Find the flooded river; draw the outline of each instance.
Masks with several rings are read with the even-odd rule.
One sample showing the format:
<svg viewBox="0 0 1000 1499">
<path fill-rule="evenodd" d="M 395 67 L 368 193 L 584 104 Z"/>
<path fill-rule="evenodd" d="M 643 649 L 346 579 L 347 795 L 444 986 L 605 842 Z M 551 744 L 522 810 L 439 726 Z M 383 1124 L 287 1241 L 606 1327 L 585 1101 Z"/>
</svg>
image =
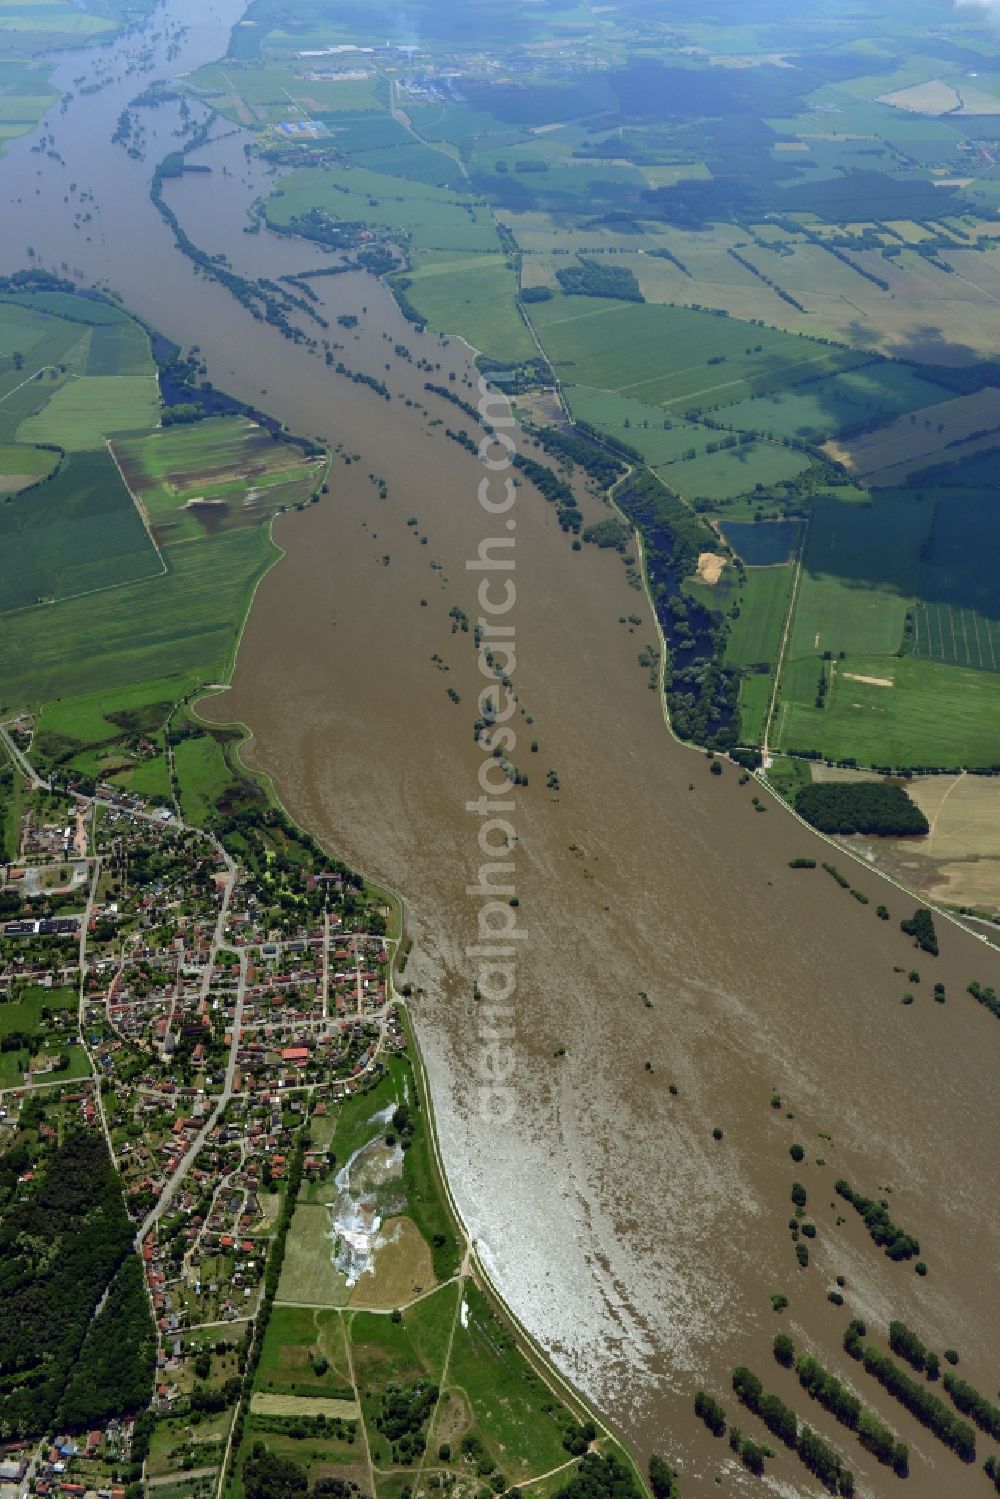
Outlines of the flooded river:
<svg viewBox="0 0 1000 1499">
<path fill-rule="evenodd" d="M 63 83 L 99 66 L 113 82 L 46 121 L 61 163 L 14 142 L 0 165 L 0 270 L 18 269 L 31 245 L 43 265 L 108 285 L 179 344 L 199 344 L 214 382 L 360 458 L 334 464 L 329 498 L 275 526 L 285 557 L 257 590 L 231 688 L 204 711 L 251 727 L 248 762 L 271 773 L 289 810 L 342 856 L 403 895 L 414 948 L 407 969 L 452 1189 L 500 1290 L 552 1357 L 643 1454 L 655 1448 L 683 1465 L 685 1498 L 712 1493 L 727 1458 L 691 1417 L 691 1392 L 700 1385 L 727 1399 L 731 1366 L 745 1361 L 833 1440 L 838 1429 L 769 1357 L 779 1327 L 844 1374 L 840 1340 L 849 1315 L 905 1318 L 931 1346 L 960 1348 L 967 1379 L 994 1394 L 999 1325 L 995 1082 L 1000 1026 L 964 993 L 970 979 L 999 985 L 1000 962 L 987 946 L 939 920 L 940 958 L 917 954 L 898 926 L 916 902 L 819 841 L 728 764 L 722 774 L 671 738 L 639 654 L 656 642 L 651 611 L 613 552 L 573 551 L 550 506 L 525 483 L 506 521 L 488 517 L 477 499 L 483 465 L 443 434 L 458 412 L 422 388 L 428 375 L 394 352 L 396 342 L 442 368 L 431 377 L 473 400 L 468 350 L 405 324 L 382 285 L 360 272 L 313 283 L 329 316 L 356 314 L 338 357 L 389 384 L 389 403 L 251 317 L 219 286 L 196 273 L 147 199 L 151 165 L 173 145 L 174 109 L 142 112 L 151 143 L 143 163 L 109 143 L 119 111 L 150 79 L 184 72 L 222 53 L 241 4 L 171 0 L 144 31 L 158 34 L 150 74 L 124 74 L 142 39 L 60 65 Z M 510 798 L 517 940 L 513 1033 L 491 1041 L 476 990 L 481 848 L 476 744 L 478 573 L 465 568 L 485 537 L 516 539 L 516 747 L 510 756 L 529 781 Z M 168 183 L 166 196 L 194 241 L 247 275 L 274 275 L 328 263 L 315 247 L 241 229 L 267 175 L 244 162 L 243 137 L 224 128 L 202 155 L 213 175 Z M 838 1176 L 890 1203 L 893 1220 L 919 1237 L 928 1277 L 888 1262 L 832 1187 Z M 960 1475 L 955 1460 L 863 1375 L 865 1399 L 911 1443 L 910 1495 L 939 1496 Z M 794 1177 L 808 1189 L 810 1264 L 799 1268 L 788 1229 Z M 485 1055 L 498 1057 L 513 1104 L 509 1119 L 480 1108 Z M 861 1493 L 889 1494 L 899 1482 L 844 1436 Z M 854 899 L 821 869 L 789 869 L 796 857 L 836 860 L 869 903 Z M 792 1458 L 773 1465 L 786 1493 L 820 1492 Z M 76 229 L 70 182 L 94 194 L 93 221 Z M 724 1492 L 751 1492 L 754 1480 L 728 1469 Z M 193 23 L 168 62 L 168 28 Z M 826 1300 L 836 1276 L 846 1277 L 843 1309 Z M 774 1292 L 791 1299 L 780 1321 L 770 1306 Z"/>
</svg>

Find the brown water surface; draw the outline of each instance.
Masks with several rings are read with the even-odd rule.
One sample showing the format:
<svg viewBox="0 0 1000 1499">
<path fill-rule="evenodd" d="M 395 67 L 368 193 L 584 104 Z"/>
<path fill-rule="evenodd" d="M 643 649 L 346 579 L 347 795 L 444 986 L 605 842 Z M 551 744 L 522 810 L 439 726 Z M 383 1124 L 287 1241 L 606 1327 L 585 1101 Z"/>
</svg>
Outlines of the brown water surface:
<svg viewBox="0 0 1000 1499">
<path fill-rule="evenodd" d="M 144 163 L 109 145 L 118 111 L 146 81 L 124 73 L 135 39 L 106 53 L 111 86 L 47 121 L 65 167 L 14 143 L 0 167 L 1 270 L 19 266 L 30 243 L 44 264 L 108 283 L 179 343 L 200 345 L 214 382 L 343 447 L 323 503 L 274 527 L 286 555 L 257 591 L 231 689 L 203 710 L 253 729 L 247 762 L 271 772 L 289 809 L 339 854 L 403 895 L 414 948 L 408 967 L 452 1190 L 499 1287 L 540 1343 L 643 1454 L 655 1448 L 683 1464 L 685 1497 L 757 1488 L 691 1416 L 691 1398 L 701 1385 L 725 1400 L 732 1364 L 747 1362 L 846 1454 L 864 1493 L 894 1494 L 900 1484 L 772 1363 L 769 1341 L 781 1327 L 851 1382 L 911 1446 L 910 1495 L 960 1494 L 982 1485 L 839 1351 L 848 1316 L 865 1316 L 879 1334 L 899 1314 L 932 1346 L 960 1348 L 965 1376 L 993 1396 L 998 1376 L 996 1077 L 1000 1026 L 964 992 L 971 978 L 1000 985 L 1000 962 L 986 945 L 940 921 L 941 957 L 917 954 L 898 926 L 916 902 L 835 852 L 863 904 L 820 869 L 791 871 L 788 860 L 832 854 L 757 787 L 672 741 L 638 653 L 656 642 L 648 600 L 630 588 L 616 555 L 571 547 L 550 506 L 527 484 L 517 491 L 513 531 L 486 516 L 476 497 L 484 468 L 443 433 L 465 423 L 453 405 L 423 391 L 427 374 L 393 352 L 397 342 L 441 367 L 431 377 L 474 399 L 467 350 L 406 325 L 382 285 L 359 272 L 314 283 L 329 317 L 355 312 L 359 329 L 330 331 L 346 364 L 387 381 L 391 402 L 331 372 L 316 354 L 254 321 L 218 285 L 195 273 L 146 198 L 152 162 L 170 148 L 176 117 L 169 106 L 146 118 L 152 140 Z M 473 634 L 453 628 L 452 607 L 476 623 L 478 575 L 465 566 L 487 536 L 516 538 L 516 764 L 530 779 L 513 797 L 517 943 L 515 1027 L 504 1047 L 516 1109 L 504 1125 L 480 1111 L 478 1093 L 488 1039 L 475 995 L 478 900 L 466 893 L 481 864 L 475 722 L 481 678 Z M 328 263 L 317 248 L 243 230 L 248 205 L 268 184 L 235 133 L 206 150 L 213 176 L 170 183 L 167 196 L 194 240 L 247 275 L 274 275 Z M 894 1220 L 919 1237 L 928 1277 L 888 1261 L 832 1187 L 838 1175 L 889 1201 Z M 171 0 L 150 28 L 164 35 L 165 19 L 198 20 L 175 64 L 158 54 L 157 77 L 221 54 L 240 4 Z M 799 1269 L 788 1228 L 792 1179 L 807 1186 L 810 1265 Z M 820 1491 L 792 1456 L 768 1465 L 786 1495 Z M 74 229 L 71 181 L 94 192 L 93 223 Z M 825 1299 L 838 1273 L 847 1277 L 842 1310 Z M 775 1291 L 791 1297 L 781 1319 L 769 1307 Z M 76 57 L 63 66 L 67 79 L 94 63 Z M 807 1150 L 800 1166 L 787 1153 L 794 1140 Z"/>
</svg>

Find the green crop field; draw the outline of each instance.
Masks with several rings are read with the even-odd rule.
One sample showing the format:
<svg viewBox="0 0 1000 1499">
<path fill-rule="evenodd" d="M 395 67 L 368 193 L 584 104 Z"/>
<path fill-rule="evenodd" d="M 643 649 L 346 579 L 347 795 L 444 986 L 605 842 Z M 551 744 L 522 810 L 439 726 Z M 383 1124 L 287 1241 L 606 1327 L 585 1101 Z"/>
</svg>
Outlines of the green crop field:
<svg viewBox="0 0 1000 1499">
<path fill-rule="evenodd" d="M 901 646 L 906 614 L 918 593 L 921 549 L 929 533 L 933 512 L 930 502 L 921 503 L 913 496 L 881 495 L 866 506 L 843 506 L 835 500 L 818 500 L 815 505 L 806 540 L 802 574 L 789 643 L 789 657 L 814 656 L 824 651 L 890 655 Z"/>
<path fill-rule="evenodd" d="M 125 376 L 90 376 L 70 380 L 58 388 L 41 412 L 22 421 L 17 434 L 20 441 L 58 444 L 68 450 L 99 449 L 108 433 L 148 430 L 157 422 L 160 406 L 157 380 L 152 374 Z"/>
<path fill-rule="evenodd" d="M 0 614 L 51 599 L 68 598 L 160 575 L 164 568 L 112 460 L 105 452 L 71 453 L 56 474 L 44 483 L 0 507 Z"/>
<path fill-rule="evenodd" d="M 927 602 L 921 599 L 914 610 L 914 628 L 912 654 L 918 658 L 987 671 L 1000 671 L 1000 622 L 972 610 L 942 602 Z"/>
<path fill-rule="evenodd" d="M 726 424 L 742 429 L 820 442 L 852 427 L 890 422 L 902 414 L 948 399 L 951 393 L 916 376 L 905 365 L 882 361 L 787 391 L 776 391 L 728 406 L 724 417 Z"/>
<path fill-rule="evenodd" d="M 817 750 L 831 758 L 855 757 L 862 764 L 905 766 L 975 766 L 996 764 L 1000 739 L 1000 676 L 921 660 L 858 655 L 837 663 L 825 709 L 817 709 L 803 701 L 789 701 L 784 695 L 775 716 L 773 738 L 778 749 Z M 808 668 L 814 688 L 819 663 L 800 663 Z"/>
<path fill-rule="evenodd" d="M 166 552 L 170 572 L 165 577 L 108 591 L 98 613 L 89 599 L 67 601 L 10 615 L 0 638 L 0 686 L 5 706 L 44 702 L 55 697 L 94 693 L 101 687 L 128 686 L 174 672 L 198 670 L 209 680 L 225 675 L 254 583 L 279 555 L 263 527 L 177 545 Z"/>
<path fill-rule="evenodd" d="M 148 335 L 139 325 L 130 321 L 97 325 L 91 331 L 86 370 L 88 376 L 134 376 L 150 373 L 151 359 Z"/>
<path fill-rule="evenodd" d="M 512 363 L 532 358 L 535 348 L 516 307 L 514 276 L 505 258 L 499 255 L 466 256 L 443 252 L 418 255 L 413 270 L 405 276 L 406 295 L 431 327 L 439 331 L 462 336 L 475 348 L 500 361 Z"/>
<path fill-rule="evenodd" d="M 667 418 L 662 409 L 634 398 L 580 385 L 564 385 L 563 394 L 574 417 L 592 424 L 611 437 L 625 442 L 642 453 L 647 463 L 658 468 L 682 459 L 691 448 L 698 452 L 711 434 L 702 426 L 686 422 L 674 414 Z"/>
<path fill-rule="evenodd" d="M 725 660 L 736 665 L 747 666 L 766 662 L 773 667 L 777 655 L 793 574 L 792 565 L 770 567 L 756 567 L 747 569 L 747 579 L 740 598 L 740 616 L 731 622 Z"/>
<path fill-rule="evenodd" d="M 745 744 L 759 744 L 762 740 L 773 683 L 773 674 L 754 673 L 743 677 L 740 682 L 739 701 L 741 742 Z"/>
<path fill-rule="evenodd" d="M 722 502 L 752 491 L 758 483 L 770 486 L 795 477 L 809 467 L 810 460 L 803 454 L 770 443 L 754 442 L 712 452 L 701 451 L 692 459 L 683 459 L 655 467 L 656 471 L 670 486 L 687 499 L 706 499 Z M 700 441 L 718 440 L 705 433 Z"/>
<path fill-rule="evenodd" d="M 632 396 L 680 413 L 726 405 L 754 394 L 783 388 L 869 362 L 868 356 L 801 337 L 686 308 L 610 301 L 596 304 L 590 297 L 561 296 L 531 306 L 532 322 L 562 379 Z"/>
</svg>

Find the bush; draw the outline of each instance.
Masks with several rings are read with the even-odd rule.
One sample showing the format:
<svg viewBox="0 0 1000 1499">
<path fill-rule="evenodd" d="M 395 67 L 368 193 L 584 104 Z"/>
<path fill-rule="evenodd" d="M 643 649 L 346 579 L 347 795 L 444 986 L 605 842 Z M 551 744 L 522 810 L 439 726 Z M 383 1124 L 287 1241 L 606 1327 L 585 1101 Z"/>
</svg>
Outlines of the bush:
<svg viewBox="0 0 1000 1499">
<path fill-rule="evenodd" d="M 775 1336 L 773 1343 L 773 1350 L 776 1360 L 784 1367 L 791 1367 L 794 1360 L 794 1343 L 790 1336 L 780 1333 Z"/>
<path fill-rule="evenodd" d="M 874 1242 L 885 1250 L 886 1256 L 895 1261 L 908 1259 L 919 1253 L 919 1243 L 916 1238 L 906 1233 L 893 1224 L 889 1216 L 887 1204 L 883 1201 L 875 1201 L 855 1192 L 846 1180 L 840 1178 L 835 1184 L 835 1191 L 852 1205 L 863 1219 Z"/>
<path fill-rule="evenodd" d="M 694 1404 L 695 1413 L 704 1423 L 715 1437 L 721 1437 L 725 1435 L 727 1424 L 725 1412 L 719 1403 L 710 1395 L 700 1389 L 696 1394 Z"/>
<path fill-rule="evenodd" d="M 802 1145 L 794 1142 L 789 1148 L 789 1153 L 792 1159 L 797 1163 L 801 1162 L 804 1157 L 804 1149 Z"/>
<path fill-rule="evenodd" d="M 660 1456 L 653 1454 L 649 1460 L 649 1480 L 654 1499 L 679 1499 L 679 1490 L 677 1486 L 675 1470 Z"/>
<path fill-rule="evenodd" d="M 918 908 L 911 919 L 902 921 L 899 926 L 905 934 L 913 936 L 916 947 L 933 955 L 938 955 L 939 949 L 932 913 L 926 908 Z"/>
</svg>

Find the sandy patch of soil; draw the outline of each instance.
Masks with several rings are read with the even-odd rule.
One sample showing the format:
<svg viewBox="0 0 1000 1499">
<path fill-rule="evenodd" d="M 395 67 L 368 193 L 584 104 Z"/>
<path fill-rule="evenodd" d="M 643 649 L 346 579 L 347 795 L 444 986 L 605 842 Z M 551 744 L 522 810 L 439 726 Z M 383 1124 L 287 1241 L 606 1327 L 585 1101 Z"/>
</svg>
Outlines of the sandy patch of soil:
<svg viewBox="0 0 1000 1499">
<path fill-rule="evenodd" d="M 711 586 L 717 584 L 725 566 L 726 559 L 721 555 L 710 552 L 704 552 L 699 555 L 697 567 L 697 575 L 699 580 Z"/>
</svg>

